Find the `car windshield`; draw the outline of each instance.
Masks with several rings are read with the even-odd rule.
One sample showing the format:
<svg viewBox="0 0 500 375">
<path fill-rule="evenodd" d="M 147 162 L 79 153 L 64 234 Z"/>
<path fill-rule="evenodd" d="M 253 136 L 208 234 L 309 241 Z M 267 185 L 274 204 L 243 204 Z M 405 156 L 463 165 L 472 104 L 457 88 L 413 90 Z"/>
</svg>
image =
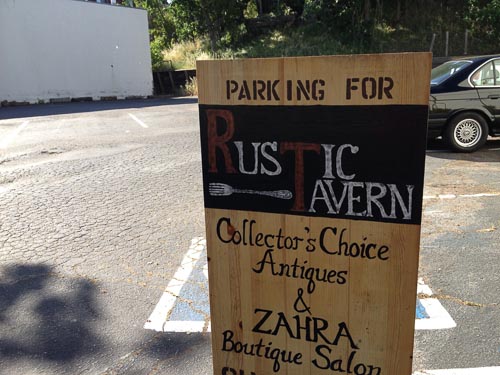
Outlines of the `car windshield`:
<svg viewBox="0 0 500 375">
<path fill-rule="evenodd" d="M 466 61 L 460 60 L 462 61 L 449 61 L 433 69 L 431 75 L 431 85 L 436 85 L 440 84 L 453 75 L 467 66 L 471 64 L 471 61 Z"/>
</svg>

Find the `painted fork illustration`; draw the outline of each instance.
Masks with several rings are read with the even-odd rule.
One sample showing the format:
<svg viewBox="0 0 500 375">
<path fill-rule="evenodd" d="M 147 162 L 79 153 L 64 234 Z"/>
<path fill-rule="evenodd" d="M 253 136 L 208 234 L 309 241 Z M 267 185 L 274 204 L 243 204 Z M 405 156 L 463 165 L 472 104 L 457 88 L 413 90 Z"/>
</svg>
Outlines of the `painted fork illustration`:
<svg viewBox="0 0 500 375">
<path fill-rule="evenodd" d="M 248 194 L 261 195 L 268 196 L 281 199 L 291 199 L 293 196 L 292 192 L 288 190 L 264 191 L 251 190 L 247 189 L 236 189 L 229 185 L 222 183 L 209 183 L 209 194 L 212 196 L 227 196 L 231 195 L 235 193 L 242 194 Z"/>
</svg>

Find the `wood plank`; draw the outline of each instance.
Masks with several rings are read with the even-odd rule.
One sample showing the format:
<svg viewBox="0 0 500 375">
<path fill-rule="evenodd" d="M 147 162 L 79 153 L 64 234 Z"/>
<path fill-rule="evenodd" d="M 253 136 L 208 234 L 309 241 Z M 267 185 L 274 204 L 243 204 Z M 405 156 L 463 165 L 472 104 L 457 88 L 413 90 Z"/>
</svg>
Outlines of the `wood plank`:
<svg viewBox="0 0 500 375">
<path fill-rule="evenodd" d="M 425 80 L 422 72 L 430 71 L 432 62 L 431 53 L 408 53 L 404 54 L 392 54 L 337 56 L 273 58 L 266 59 L 216 60 L 203 60 L 197 62 L 197 69 L 200 104 L 258 105 L 355 105 L 428 104 L 429 96 L 429 80 Z M 299 81 L 305 88 L 309 81 L 311 95 L 308 99 L 303 95 L 298 98 L 297 91 L 300 90 Z M 392 83 L 386 79 L 391 79 L 393 84 L 390 99 L 382 89 L 388 89 Z M 291 95 L 287 95 L 287 84 L 289 80 L 292 88 Z M 366 86 L 366 97 L 363 96 L 363 86 Z M 316 88 L 316 94 L 313 98 L 313 84 Z M 348 91 L 352 94 L 350 98 L 345 95 Z M 248 90 L 243 86 L 245 80 Z M 264 90 L 259 94 L 259 89 Z M 355 82 L 351 79 L 360 80 Z"/>
<path fill-rule="evenodd" d="M 238 355 L 235 351 L 224 351 L 224 332 L 230 331 L 234 334 L 230 340 L 226 340 L 226 349 L 233 348 L 231 342 L 255 344 L 262 338 L 265 345 L 272 343 L 271 347 L 302 354 L 301 365 L 280 362 L 279 374 L 299 374 L 320 373 L 318 367 L 326 366 L 325 352 L 332 351 L 330 358 L 342 360 L 345 367 L 351 353 L 355 353 L 352 369 L 360 363 L 382 369 L 381 374 L 410 374 L 413 343 L 413 327 L 416 292 L 416 267 L 420 228 L 416 225 L 382 223 L 296 216 L 288 216 L 283 221 L 283 215 L 229 210 L 206 209 L 208 247 L 210 291 L 215 373 L 221 373 L 223 367 L 240 368 L 262 374 L 272 374 L 274 361 L 253 356 Z M 388 260 L 362 258 L 328 253 L 322 250 L 319 245 L 321 231 L 331 227 L 345 230 L 342 240 L 348 243 L 373 243 L 387 246 L 389 250 L 383 254 Z M 256 220 L 252 230 L 254 238 L 259 233 L 277 235 L 281 228 L 283 237 L 302 238 L 297 250 L 275 249 L 269 254 L 269 247 L 224 243 L 217 235 L 217 224 L 221 218 L 229 218 L 232 226 L 222 225 L 219 231 L 223 240 L 228 241 L 232 234 L 246 232 L 246 241 L 250 241 L 248 225 L 244 230 L 244 220 Z M 313 281 L 314 290 L 308 295 L 308 281 L 300 271 L 303 266 L 314 269 L 324 279 L 325 271 L 345 272 L 345 278 L 332 277 L 329 282 Z M 330 325 L 315 338 L 314 322 L 310 322 L 310 330 L 296 329 L 297 315 L 302 326 L 306 326 L 306 319 L 317 319 L 316 324 L 320 329 L 326 321 Z M 265 313 L 257 313 L 256 308 L 274 312 L 257 331 L 277 331 L 276 335 L 253 332 Z M 300 306 L 299 289 L 304 289 L 303 302 L 310 307 L 311 313 L 299 313 L 294 305 L 298 301 Z M 324 238 L 330 252 L 337 251 L 339 238 L 331 233 Z M 338 326 L 345 323 L 353 342 L 343 334 L 336 345 L 331 345 L 338 333 Z M 290 278 L 272 274 L 280 272 L 280 264 L 287 264 Z M 311 252 L 305 250 L 307 238 L 315 239 L 316 249 Z M 288 331 L 284 322 L 277 328 L 280 312 L 292 328 Z M 292 271 L 294 263 L 298 265 L 295 279 Z M 307 331 L 311 337 L 309 342 L 305 337 Z M 311 229 L 309 233 L 304 230 L 306 226 Z"/>
</svg>

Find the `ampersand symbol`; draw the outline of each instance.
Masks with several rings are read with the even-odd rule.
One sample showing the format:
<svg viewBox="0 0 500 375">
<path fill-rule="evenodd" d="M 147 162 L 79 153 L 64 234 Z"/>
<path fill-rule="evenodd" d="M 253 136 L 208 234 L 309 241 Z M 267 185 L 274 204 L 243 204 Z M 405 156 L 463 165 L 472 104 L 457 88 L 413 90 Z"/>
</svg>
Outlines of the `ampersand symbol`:
<svg viewBox="0 0 500 375">
<path fill-rule="evenodd" d="M 300 287 L 297 292 L 298 295 L 296 301 L 295 299 L 294 308 L 296 312 L 301 313 L 308 312 L 310 316 L 311 314 L 310 307 L 306 304 L 303 298 L 304 290 Z M 301 306 L 300 308 L 298 307 Z"/>
</svg>

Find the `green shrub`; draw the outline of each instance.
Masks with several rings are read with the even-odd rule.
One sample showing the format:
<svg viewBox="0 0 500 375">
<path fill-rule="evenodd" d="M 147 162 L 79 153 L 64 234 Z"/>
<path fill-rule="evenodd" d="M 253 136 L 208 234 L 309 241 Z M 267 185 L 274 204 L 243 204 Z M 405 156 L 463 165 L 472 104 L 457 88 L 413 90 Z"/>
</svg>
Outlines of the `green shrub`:
<svg viewBox="0 0 500 375">
<path fill-rule="evenodd" d="M 160 38 L 153 40 L 150 44 L 151 59 L 152 67 L 153 71 L 159 71 L 163 69 L 165 63 L 164 60 L 163 55 L 164 45 L 161 40 Z"/>
</svg>

